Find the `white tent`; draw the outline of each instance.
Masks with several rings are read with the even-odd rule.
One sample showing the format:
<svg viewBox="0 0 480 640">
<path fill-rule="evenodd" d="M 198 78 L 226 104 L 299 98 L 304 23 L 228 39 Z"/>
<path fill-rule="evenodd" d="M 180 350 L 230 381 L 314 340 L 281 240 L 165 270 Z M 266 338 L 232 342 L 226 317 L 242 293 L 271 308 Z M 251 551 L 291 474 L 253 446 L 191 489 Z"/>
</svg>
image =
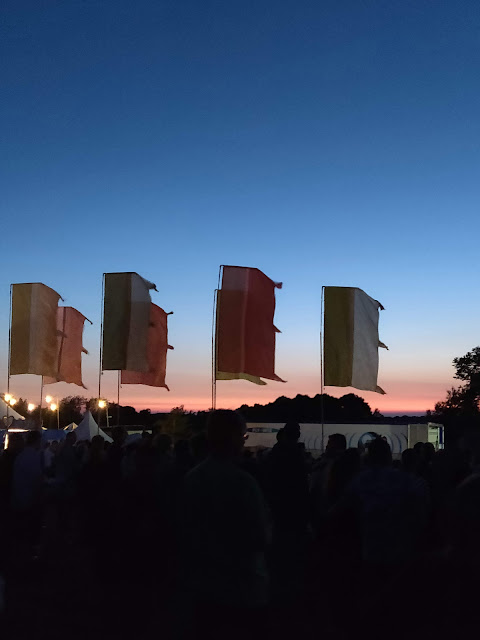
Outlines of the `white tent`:
<svg viewBox="0 0 480 640">
<path fill-rule="evenodd" d="M 72 431 L 78 427 L 78 426 L 74 421 L 63 428 L 63 430 L 68 432 Z"/>
<path fill-rule="evenodd" d="M 8 410 L 8 416 L 12 416 L 16 422 L 18 420 L 24 422 L 25 418 L 19 414 L 10 406 L 5 402 L 3 398 L 0 397 L 0 409 L 1 415 L 2 417 L 7 416 L 7 408 Z"/>
<path fill-rule="evenodd" d="M 94 436 L 99 435 L 106 441 L 110 443 L 114 441 L 101 429 L 99 429 L 98 425 L 92 415 L 90 411 L 87 411 L 84 416 L 82 420 L 75 430 L 77 438 L 77 442 L 88 440 L 90 441 Z"/>
</svg>

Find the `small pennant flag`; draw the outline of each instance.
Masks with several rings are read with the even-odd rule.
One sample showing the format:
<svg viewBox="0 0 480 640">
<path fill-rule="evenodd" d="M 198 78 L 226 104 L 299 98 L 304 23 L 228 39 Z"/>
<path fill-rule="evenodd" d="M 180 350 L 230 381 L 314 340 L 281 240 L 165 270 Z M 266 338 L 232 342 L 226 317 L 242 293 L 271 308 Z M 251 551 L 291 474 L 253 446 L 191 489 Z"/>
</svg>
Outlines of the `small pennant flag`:
<svg viewBox="0 0 480 640">
<path fill-rule="evenodd" d="M 324 336 L 324 380 L 325 386 L 353 387 L 357 389 L 385 393 L 377 384 L 379 359 L 378 347 L 387 347 L 379 341 L 378 325 L 379 321 L 379 311 L 383 306 L 359 288 L 341 287 L 325 287 Z"/>
<path fill-rule="evenodd" d="M 150 319 L 150 307 L 151 303 L 150 290 L 156 288 L 154 284 L 146 280 L 134 272 L 128 273 L 109 273 L 105 275 L 102 357 L 102 370 L 124 370 L 142 372 L 149 372 L 149 367 L 147 353 L 147 344 Z"/>
<path fill-rule="evenodd" d="M 233 266 L 223 266 L 222 289 L 217 294 L 216 337 L 216 380 L 244 379 L 260 385 L 266 384 L 262 378 L 283 382 L 275 373 L 275 345 L 277 329 L 273 324 L 275 308 L 275 287 L 281 288 L 281 284 L 274 282 L 258 269 Z"/>
<path fill-rule="evenodd" d="M 121 375 L 121 384 L 139 384 L 169 389 L 165 382 L 167 354 L 168 349 L 173 349 L 168 343 L 168 333 L 167 322 L 168 314 L 162 309 L 153 303 L 150 304 L 150 324 L 148 332 L 147 353 L 149 368 L 149 372 L 139 372 L 122 370 Z"/>
<path fill-rule="evenodd" d="M 85 318 L 79 311 L 71 307 L 59 307 L 57 311 L 57 372 L 55 377 L 44 377 L 43 384 L 49 384 L 61 381 L 74 384 L 86 388 L 82 381 L 82 353 L 89 353 L 84 349 L 82 340 Z"/>
<path fill-rule="evenodd" d="M 41 283 L 12 284 L 11 346 L 10 351 L 10 375 L 25 374 L 33 374 L 45 376 L 55 376 L 57 369 L 57 309 L 60 296 L 56 291 Z"/>
</svg>

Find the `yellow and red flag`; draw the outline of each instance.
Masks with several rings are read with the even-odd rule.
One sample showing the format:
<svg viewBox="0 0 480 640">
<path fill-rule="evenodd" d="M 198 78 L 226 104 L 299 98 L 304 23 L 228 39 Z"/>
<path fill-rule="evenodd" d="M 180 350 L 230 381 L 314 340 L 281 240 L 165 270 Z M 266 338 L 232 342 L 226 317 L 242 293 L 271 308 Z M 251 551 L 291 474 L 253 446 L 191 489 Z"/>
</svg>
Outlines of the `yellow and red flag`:
<svg viewBox="0 0 480 640">
<path fill-rule="evenodd" d="M 57 371 L 55 376 L 44 377 L 43 384 L 49 384 L 61 381 L 74 384 L 86 388 L 82 381 L 82 353 L 89 354 L 83 346 L 83 335 L 84 323 L 86 319 L 79 311 L 71 307 L 58 307 L 57 314 Z"/>
<path fill-rule="evenodd" d="M 285 382 L 275 374 L 275 346 L 277 329 L 273 324 L 275 308 L 275 287 L 281 288 L 281 284 L 273 281 L 258 269 L 234 266 L 223 266 L 222 285 L 217 295 L 216 330 L 216 380 L 244 379 L 260 385 L 266 384 L 261 378 Z"/>
<path fill-rule="evenodd" d="M 385 392 L 377 384 L 379 360 L 378 348 L 386 346 L 379 340 L 378 324 L 379 320 L 379 311 L 383 306 L 359 288 L 345 287 L 325 287 L 324 336 L 324 385 L 329 386 L 349 386 L 362 390 L 367 390 L 384 394 Z"/>
<path fill-rule="evenodd" d="M 23 283 L 12 285 L 12 306 L 11 329 L 10 362 L 9 375 L 26 374 L 33 374 L 45 376 L 55 376 L 57 369 L 57 311 L 60 295 L 49 287 L 41 283 Z"/>
<path fill-rule="evenodd" d="M 150 320 L 150 308 L 151 302 L 150 289 L 155 289 L 155 285 L 133 272 L 127 273 L 105 273 L 105 281 L 102 348 L 102 370 L 124 370 L 142 372 L 148 372 L 149 368 L 147 352 L 147 344 Z"/>
<path fill-rule="evenodd" d="M 153 303 L 150 304 L 150 325 L 148 330 L 147 349 L 147 357 L 149 370 L 145 372 L 122 370 L 121 375 L 121 384 L 139 384 L 169 389 L 165 381 L 166 375 L 166 371 L 167 353 L 168 349 L 173 349 L 168 343 L 168 332 L 167 319 L 169 314 Z"/>
</svg>

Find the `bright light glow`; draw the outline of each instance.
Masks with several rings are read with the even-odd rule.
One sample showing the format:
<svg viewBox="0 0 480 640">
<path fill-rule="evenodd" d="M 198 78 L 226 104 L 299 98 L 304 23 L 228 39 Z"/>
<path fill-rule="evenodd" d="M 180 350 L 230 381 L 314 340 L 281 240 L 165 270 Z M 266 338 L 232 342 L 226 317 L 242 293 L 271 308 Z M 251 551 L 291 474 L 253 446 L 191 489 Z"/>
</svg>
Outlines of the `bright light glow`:
<svg viewBox="0 0 480 640">
<path fill-rule="evenodd" d="M 17 402 L 17 398 L 16 400 L 14 397 L 11 397 L 9 401 L 10 406 L 14 406 Z"/>
<path fill-rule="evenodd" d="M 98 405 L 98 406 L 100 409 L 104 409 L 105 408 L 107 403 L 106 402 L 105 400 L 99 400 Z"/>
<path fill-rule="evenodd" d="M 5 402 L 10 402 L 10 401 L 12 397 L 12 395 L 8 393 L 6 393 L 5 395 L 4 393 L 4 398 Z"/>
<path fill-rule="evenodd" d="M 45 398 L 46 403 L 49 404 L 52 402 L 53 398 L 49 395 L 48 394 Z"/>
<path fill-rule="evenodd" d="M 57 405 L 56 403 L 52 403 L 50 404 L 50 408 L 52 411 L 56 411 L 57 409 Z"/>
<path fill-rule="evenodd" d="M 28 407 L 27 407 L 29 412 L 32 412 L 36 407 L 36 405 L 32 403 L 28 403 Z"/>
</svg>

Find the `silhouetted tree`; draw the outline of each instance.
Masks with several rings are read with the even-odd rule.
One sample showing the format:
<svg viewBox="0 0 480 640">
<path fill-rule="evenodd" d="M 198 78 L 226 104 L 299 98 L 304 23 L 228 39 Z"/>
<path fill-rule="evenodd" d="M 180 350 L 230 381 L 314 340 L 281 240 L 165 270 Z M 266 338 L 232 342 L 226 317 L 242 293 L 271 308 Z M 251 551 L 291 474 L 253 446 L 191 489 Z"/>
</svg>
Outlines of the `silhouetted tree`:
<svg viewBox="0 0 480 640">
<path fill-rule="evenodd" d="M 473 418 L 477 419 L 480 415 L 479 407 L 480 393 L 480 347 L 475 347 L 464 355 L 453 359 L 453 365 L 455 368 L 455 378 L 461 380 L 465 383 L 457 388 L 452 388 L 447 391 L 447 396 L 445 400 L 436 403 L 435 408 L 435 413 L 438 418 L 445 420 L 450 420 L 456 417 L 461 418 Z"/>
<path fill-rule="evenodd" d="M 162 432 L 170 435 L 175 440 L 181 439 L 189 436 L 189 422 L 188 415 L 185 413 L 183 405 L 182 406 L 173 408 L 169 414 L 164 418 L 160 420 L 159 426 Z"/>
</svg>

